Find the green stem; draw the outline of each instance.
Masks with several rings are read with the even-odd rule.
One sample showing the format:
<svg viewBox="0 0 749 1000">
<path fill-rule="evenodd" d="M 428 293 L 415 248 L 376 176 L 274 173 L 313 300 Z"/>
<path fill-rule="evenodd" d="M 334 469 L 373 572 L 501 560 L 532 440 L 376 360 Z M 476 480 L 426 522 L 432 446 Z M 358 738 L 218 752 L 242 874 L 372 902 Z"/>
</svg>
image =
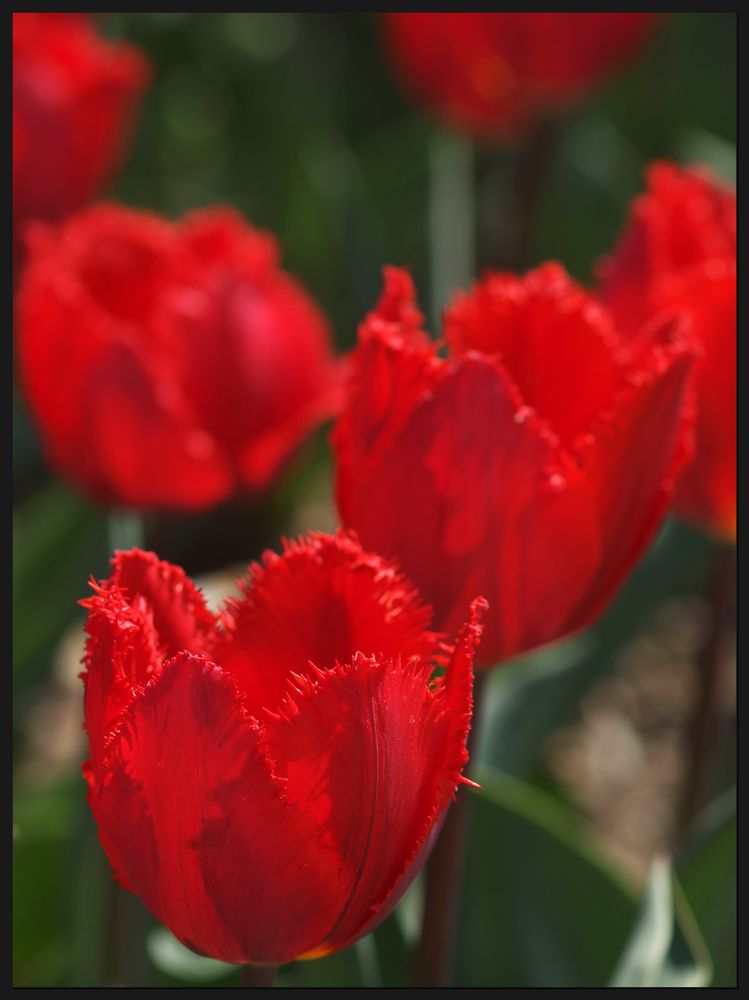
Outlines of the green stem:
<svg viewBox="0 0 749 1000">
<path fill-rule="evenodd" d="M 434 131 L 429 147 L 429 203 L 430 261 L 432 329 L 439 330 L 441 312 L 453 292 L 468 285 L 475 276 L 475 220 L 473 150 L 472 145 L 461 137 L 450 132 Z"/>
<path fill-rule="evenodd" d="M 247 965 L 242 967 L 240 982 L 241 986 L 253 988 L 264 987 L 271 987 L 275 986 L 278 972 L 278 966 L 274 965 Z"/>
<path fill-rule="evenodd" d="M 421 937 L 414 954 L 412 970 L 412 982 L 415 987 L 441 987 L 450 986 L 453 972 L 455 931 L 461 885 L 465 843 L 468 831 L 471 789 L 460 785 L 456 798 L 449 811 L 427 864 L 425 893 Z M 474 704 L 473 719 L 467 746 L 472 763 L 478 739 L 487 674 L 483 672 L 476 677 L 474 688 Z"/>
<path fill-rule="evenodd" d="M 513 226 L 505 252 L 505 258 L 509 267 L 518 272 L 525 270 L 529 265 L 533 230 L 541 197 L 546 183 L 558 137 L 559 125 L 555 118 L 540 119 L 516 160 L 513 184 Z"/>
<path fill-rule="evenodd" d="M 145 543 L 146 530 L 144 518 L 140 513 L 130 510 L 113 510 L 108 516 L 108 542 L 110 549 L 110 554 L 116 550 L 127 550 L 137 547 L 144 547 Z"/>
<path fill-rule="evenodd" d="M 109 912 L 110 931 L 107 951 L 110 981 L 112 985 L 135 987 L 148 985 L 148 968 L 146 942 L 149 926 L 149 916 L 140 900 L 122 887 L 110 877 L 108 881 L 110 897 Z"/>
<path fill-rule="evenodd" d="M 480 269 L 499 268 L 522 273 L 530 265 L 533 233 L 541 198 L 552 166 L 560 132 L 560 124 L 556 119 L 548 118 L 538 121 L 509 166 L 506 161 L 499 159 L 494 147 L 484 147 L 478 151 L 476 163 L 478 264 Z"/>
</svg>

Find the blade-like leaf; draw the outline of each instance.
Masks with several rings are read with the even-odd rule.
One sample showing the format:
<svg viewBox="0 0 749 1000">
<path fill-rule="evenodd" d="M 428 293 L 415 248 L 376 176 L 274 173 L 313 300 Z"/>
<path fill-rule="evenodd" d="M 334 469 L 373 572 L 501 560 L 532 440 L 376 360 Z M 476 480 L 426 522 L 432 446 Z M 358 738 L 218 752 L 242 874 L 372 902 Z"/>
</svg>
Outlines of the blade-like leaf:
<svg viewBox="0 0 749 1000">
<path fill-rule="evenodd" d="M 712 972 L 709 955 L 682 893 L 675 881 L 669 860 L 660 858 L 653 862 L 639 917 L 609 985 L 617 987 L 698 987 L 708 985 Z"/>
<path fill-rule="evenodd" d="M 693 834 L 683 853 L 676 860 L 676 870 L 688 902 L 707 944 L 715 968 L 711 986 L 726 988 L 736 986 L 737 967 L 737 859 L 736 824 L 736 791 L 732 788 L 706 810 L 693 830 Z"/>
<path fill-rule="evenodd" d="M 610 977 L 637 911 L 633 890 L 584 835 L 577 818 L 564 804 L 533 786 L 483 768 L 477 777 L 482 789 L 473 795 L 456 958 L 456 986 L 603 986 Z"/>
</svg>

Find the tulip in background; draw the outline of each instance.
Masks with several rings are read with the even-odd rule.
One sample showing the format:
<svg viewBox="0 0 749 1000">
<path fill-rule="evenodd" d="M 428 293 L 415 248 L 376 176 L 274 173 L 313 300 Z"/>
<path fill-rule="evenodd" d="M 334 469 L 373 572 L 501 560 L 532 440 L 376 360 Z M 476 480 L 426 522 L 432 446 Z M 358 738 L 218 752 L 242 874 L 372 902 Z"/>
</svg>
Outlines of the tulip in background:
<svg viewBox="0 0 749 1000">
<path fill-rule="evenodd" d="M 335 411 L 339 388 L 339 369 L 333 359 L 326 320 L 299 283 L 279 268 L 277 246 L 272 236 L 254 229 L 231 209 L 217 208 L 197 212 L 174 224 L 155 215 L 111 205 L 95 206 L 55 228 L 38 223 L 30 232 L 29 256 L 17 298 L 17 349 L 24 388 L 50 461 L 58 470 L 99 501 L 126 507 L 196 510 L 214 505 L 240 490 L 259 491 L 270 486 L 292 452 L 313 428 Z"/>
<path fill-rule="evenodd" d="M 469 292 L 456 296 L 444 319 L 449 359 L 424 335 L 410 277 L 399 269 L 387 268 L 383 296 L 361 326 L 346 402 L 332 436 L 337 459 L 337 501 L 343 525 L 357 530 L 363 545 L 397 560 L 435 610 L 437 627 L 451 634 L 478 592 L 487 596 L 491 610 L 477 661 L 484 667 L 581 630 L 599 616 L 654 536 L 670 503 L 673 481 L 689 451 L 689 406 L 685 405 L 685 388 L 694 358 L 675 320 L 649 325 L 636 338 L 622 337 L 605 309 L 553 263 L 519 277 L 506 273 L 489 274 Z"/>
<path fill-rule="evenodd" d="M 89 15 L 73 13 L 13 13 L 13 217 L 16 237 L 24 238 L 22 230 L 29 219 L 56 220 L 80 208 L 95 195 L 117 169 L 130 134 L 131 121 L 151 74 L 144 55 L 131 44 L 107 41 L 99 35 Z"/>
<path fill-rule="evenodd" d="M 662 161 L 647 169 L 647 190 L 633 202 L 631 217 L 617 247 L 601 268 L 602 294 L 622 330 L 633 334 L 649 316 L 677 311 L 689 317 L 700 355 L 694 369 L 698 407 L 694 458 L 681 475 L 675 497 L 675 509 L 683 518 L 725 537 L 736 538 L 736 461 L 737 437 L 736 366 L 736 197 L 705 169 L 685 168 Z"/>
<path fill-rule="evenodd" d="M 449 13 L 393 12 L 384 15 L 385 36 L 395 67 L 407 86 L 451 126 L 483 138 L 516 137 L 548 112 L 556 112 L 574 102 L 633 57 L 652 30 L 656 15 L 649 13 L 553 13 L 485 12 Z"/>
<path fill-rule="evenodd" d="M 88 609 L 84 712 L 91 758 L 84 766 L 101 841 L 117 876 L 181 941 L 198 952 L 230 962 L 274 964 L 323 955 L 348 945 L 383 921 L 423 863 L 467 761 L 465 744 L 471 718 L 473 653 L 481 632 L 478 618 L 485 602 L 478 600 L 451 650 L 429 629 L 430 611 L 393 565 L 363 551 L 354 537 L 342 534 L 309 536 L 252 566 L 243 594 L 214 615 L 182 570 L 140 550 L 115 553 L 111 575 L 84 604 Z M 440 680 L 431 678 L 435 664 L 448 666 Z"/>
</svg>

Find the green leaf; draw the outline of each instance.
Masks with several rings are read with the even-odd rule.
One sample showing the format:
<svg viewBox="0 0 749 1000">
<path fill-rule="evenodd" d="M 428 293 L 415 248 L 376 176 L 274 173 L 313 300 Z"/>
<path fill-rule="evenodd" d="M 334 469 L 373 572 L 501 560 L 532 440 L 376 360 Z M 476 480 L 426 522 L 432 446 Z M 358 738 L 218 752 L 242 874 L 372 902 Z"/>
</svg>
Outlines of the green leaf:
<svg viewBox="0 0 749 1000">
<path fill-rule="evenodd" d="M 14 517 L 14 562 L 13 567 L 14 613 L 14 677 L 17 695 L 48 672 L 50 658 L 65 629 L 76 616 L 84 617 L 77 605 L 78 599 L 86 596 L 88 579 L 91 574 L 106 575 L 108 554 L 106 517 L 102 511 L 91 506 L 62 484 L 52 483 L 22 506 Z"/>
<path fill-rule="evenodd" d="M 69 782 L 61 782 L 47 788 L 28 793 L 17 793 L 13 818 L 13 977 L 15 986 L 65 986 L 71 945 L 69 932 L 70 918 L 70 900 L 76 887 L 71 876 L 71 839 L 75 826 L 74 792 Z"/>
<path fill-rule="evenodd" d="M 660 858 L 653 863 L 639 916 L 631 936 L 610 983 L 614 987 L 698 987 L 708 985 L 712 972 L 709 954 L 684 897 L 675 880 L 668 859 Z"/>
<path fill-rule="evenodd" d="M 703 814 L 682 854 L 676 860 L 676 869 L 687 900 L 706 942 L 712 958 L 714 972 L 711 987 L 736 987 L 737 963 L 737 899 L 736 791 L 731 789 L 715 802 Z"/>
<path fill-rule="evenodd" d="M 582 832 L 574 814 L 559 801 L 529 785 L 483 767 L 477 777 L 482 787 L 473 797 L 457 947 L 455 984 L 462 986 L 603 986 L 610 977 L 637 910 L 633 891 Z"/>
</svg>

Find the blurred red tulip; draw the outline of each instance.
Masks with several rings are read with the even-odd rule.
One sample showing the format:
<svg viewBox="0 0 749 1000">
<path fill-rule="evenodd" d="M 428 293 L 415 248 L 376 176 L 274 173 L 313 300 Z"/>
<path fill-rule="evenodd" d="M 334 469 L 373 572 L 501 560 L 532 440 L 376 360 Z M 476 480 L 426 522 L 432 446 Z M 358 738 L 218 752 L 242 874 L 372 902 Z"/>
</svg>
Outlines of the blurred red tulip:
<svg viewBox="0 0 749 1000">
<path fill-rule="evenodd" d="M 288 456 L 314 427 L 335 410 L 340 378 L 331 354 L 326 320 L 298 283 L 280 269 L 274 238 L 251 228 L 236 212 L 220 208 L 196 212 L 175 225 L 151 214 L 105 205 L 92 207 L 55 229 L 37 223 L 30 231 L 29 254 L 17 301 L 18 353 L 25 389 L 52 464 L 100 501 L 138 508 L 202 509 L 224 499 L 241 486 L 258 491 L 270 485 Z"/>
<path fill-rule="evenodd" d="M 696 448 L 694 458 L 681 475 L 675 497 L 675 508 L 682 517 L 718 534 L 736 538 L 737 405 L 736 370 L 737 345 L 736 314 L 736 196 L 704 169 L 683 169 L 667 162 L 654 163 L 647 172 L 647 191 L 633 202 L 630 220 L 612 256 L 601 266 L 602 294 L 623 330 L 635 332 L 650 315 L 677 310 L 689 316 L 701 355 L 694 369 L 697 398 Z"/>
<path fill-rule="evenodd" d="M 71 13 L 13 13 L 13 214 L 16 230 L 35 217 L 53 221 L 83 206 L 109 179 L 121 159 L 129 134 L 132 117 L 150 76 L 149 64 L 139 50 L 128 44 L 103 40 L 87 15 Z"/>
<path fill-rule="evenodd" d="M 118 878 L 186 945 L 206 955 L 234 963 L 278 963 L 325 954 L 347 946 L 383 920 L 423 864 L 443 814 L 460 781 L 471 714 L 473 652 L 481 631 L 478 619 L 485 602 L 478 600 L 452 651 L 428 630 L 430 612 L 394 566 L 363 552 L 355 538 L 340 533 L 336 536 L 311 535 L 252 566 L 243 596 L 214 616 L 184 571 L 140 550 L 116 553 L 110 578 L 94 586 L 95 596 L 82 603 L 88 608 L 84 711 L 91 758 L 84 766 L 101 841 Z M 434 663 L 448 665 L 442 679 L 431 679 Z"/>
<path fill-rule="evenodd" d="M 633 341 L 620 337 L 605 310 L 553 263 L 522 276 L 490 274 L 469 293 L 458 295 L 444 317 L 446 338 L 452 357 L 445 360 L 423 333 L 410 277 L 396 268 L 386 269 L 383 297 L 361 326 L 348 395 L 332 437 L 337 459 L 337 500 L 343 524 L 356 530 L 365 546 L 397 559 L 435 609 L 438 627 L 451 632 L 477 592 L 488 596 L 491 610 L 477 662 L 488 666 L 583 628 L 602 612 L 655 533 L 669 504 L 673 478 L 686 456 L 689 434 L 684 392 L 693 359 L 675 323 L 649 326 Z"/>
<path fill-rule="evenodd" d="M 536 118 L 576 100 L 633 56 L 651 31 L 656 15 L 649 13 L 521 13 L 497 12 L 439 13 L 392 12 L 384 15 L 386 41 L 396 68 L 406 84 L 451 126 L 485 137 L 515 135 L 529 126 Z"/>
</svg>

